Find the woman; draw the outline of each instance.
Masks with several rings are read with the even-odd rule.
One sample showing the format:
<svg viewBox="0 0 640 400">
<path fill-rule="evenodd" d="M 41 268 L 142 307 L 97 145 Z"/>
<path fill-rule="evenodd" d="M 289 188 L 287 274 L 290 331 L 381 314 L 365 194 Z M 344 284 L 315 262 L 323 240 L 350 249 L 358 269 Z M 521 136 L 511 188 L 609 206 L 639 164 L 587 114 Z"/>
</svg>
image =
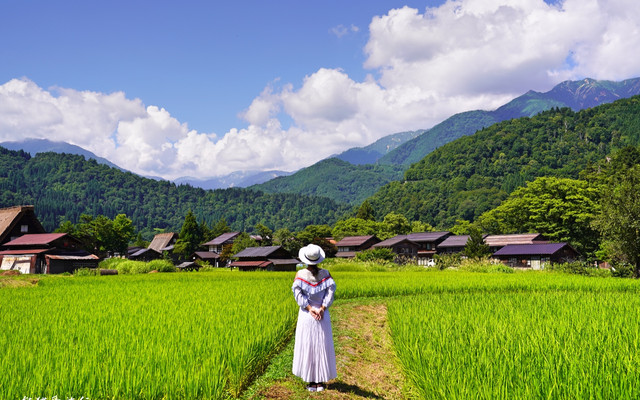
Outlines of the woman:
<svg viewBox="0 0 640 400">
<path fill-rule="evenodd" d="M 292 288 L 295 299 L 300 307 L 295 337 L 295 342 L 292 373 L 308 383 L 307 387 L 308 391 L 322 391 L 326 382 L 337 377 L 335 355 L 329 309 L 334 299 L 335 283 L 329 272 L 316 266 L 325 258 L 324 251 L 318 245 L 311 244 L 299 250 L 299 259 L 308 267 L 297 272 Z"/>
</svg>

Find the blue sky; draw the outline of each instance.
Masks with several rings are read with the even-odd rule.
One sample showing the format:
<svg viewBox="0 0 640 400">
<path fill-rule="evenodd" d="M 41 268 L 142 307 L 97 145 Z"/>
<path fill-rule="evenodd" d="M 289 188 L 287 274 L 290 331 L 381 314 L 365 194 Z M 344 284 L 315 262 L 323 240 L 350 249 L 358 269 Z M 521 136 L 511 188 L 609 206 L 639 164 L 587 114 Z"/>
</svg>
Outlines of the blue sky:
<svg viewBox="0 0 640 400">
<path fill-rule="evenodd" d="M 239 170 L 294 170 L 351 147 L 366 145 L 386 135 L 405 130 L 428 128 L 455 113 L 472 109 L 492 109 L 531 89 L 545 91 L 564 80 L 585 78 L 618 80 L 640 76 L 640 58 L 628 56 L 640 49 L 640 9 L 633 0 L 563 0 L 548 4 L 541 0 L 369 1 L 239 1 L 227 2 L 109 1 L 27 1 L 7 0 L 0 2 L 0 141 L 42 137 L 74 143 L 137 173 L 174 178 L 181 176 L 211 177 Z"/>
<path fill-rule="evenodd" d="M 0 82 L 25 76 L 44 88 L 55 86 L 103 92 L 123 91 L 130 97 L 166 108 L 177 119 L 202 132 L 224 132 L 243 123 L 237 116 L 270 81 L 301 83 L 304 76 L 322 68 L 340 68 L 359 81 L 369 72 L 362 67 L 365 57 L 363 50 L 368 34 L 367 27 L 374 15 L 383 15 L 391 8 L 410 5 L 423 10 L 436 1 L 308 1 L 304 0 L 268 1 L 107 1 L 5 1 L 0 36 L 4 38 L 0 52 Z M 333 29 L 346 31 L 340 38 Z"/>
</svg>

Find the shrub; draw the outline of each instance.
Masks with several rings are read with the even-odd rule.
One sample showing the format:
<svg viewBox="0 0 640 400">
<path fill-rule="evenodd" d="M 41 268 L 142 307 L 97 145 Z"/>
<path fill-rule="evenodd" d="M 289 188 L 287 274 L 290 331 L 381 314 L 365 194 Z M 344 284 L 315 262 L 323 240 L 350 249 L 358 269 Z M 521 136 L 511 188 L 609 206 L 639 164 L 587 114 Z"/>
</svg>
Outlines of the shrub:
<svg viewBox="0 0 640 400">
<path fill-rule="evenodd" d="M 156 270 L 159 272 L 175 272 L 176 268 L 173 264 L 173 263 L 167 260 L 161 259 L 157 260 L 154 260 L 149 262 L 147 266 L 149 271 Z"/>
<path fill-rule="evenodd" d="M 437 254 L 434 256 L 435 264 L 436 268 L 442 270 L 450 268 L 459 267 L 461 263 L 461 255 L 458 253 L 452 253 L 450 254 Z"/>
<path fill-rule="evenodd" d="M 603 277 L 612 276 L 612 272 L 608 270 L 599 268 L 587 262 L 579 261 L 574 262 L 566 263 L 559 263 L 548 265 L 547 269 L 551 271 L 580 275 L 591 276 L 596 276 Z M 621 269 L 622 276 L 631 276 L 629 275 L 625 275 L 627 270 Z"/>
<path fill-rule="evenodd" d="M 501 263 L 492 263 L 487 260 L 481 261 L 463 260 L 460 265 L 460 270 L 469 272 L 490 273 L 513 273 L 514 269 L 508 266 Z"/>
<path fill-rule="evenodd" d="M 93 276 L 97 275 L 97 271 L 96 269 L 84 268 L 80 268 L 74 271 L 74 276 L 80 277 L 87 276 Z"/>
<path fill-rule="evenodd" d="M 369 261 L 393 261 L 396 256 L 392 250 L 388 248 L 372 248 L 374 249 L 369 249 L 356 253 L 355 259 L 358 261 L 368 262 Z"/>
</svg>

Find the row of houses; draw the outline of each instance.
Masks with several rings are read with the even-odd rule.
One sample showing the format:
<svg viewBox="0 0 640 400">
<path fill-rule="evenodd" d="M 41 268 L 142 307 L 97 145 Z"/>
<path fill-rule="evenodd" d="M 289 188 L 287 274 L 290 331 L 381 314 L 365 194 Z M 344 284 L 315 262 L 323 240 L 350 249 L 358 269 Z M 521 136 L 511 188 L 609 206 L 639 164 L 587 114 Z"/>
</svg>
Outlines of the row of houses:
<svg viewBox="0 0 640 400">
<path fill-rule="evenodd" d="M 33 206 L 17 206 L 0 209 L 0 270 L 17 270 L 23 273 L 39 274 L 72 272 L 79 268 L 97 268 L 99 258 L 83 249 L 80 242 L 66 233 L 47 233 L 37 218 Z"/>
<path fill-rule="evenodd" d="M 389 248 L 398 256 L 414 260 L 420 265 L 433 265 L 435 254 L 443 254 L 462 253 L 469 239 L 469 235 L 454 235 L 446 230 L 440 232 L 425 232 L 400 235 L 384 240 L 379 240 L 375 235 L 346 237 L 335 244 L 339 250 L 335 257 L 352 258 L 358 252 L 369 249 L 382 248 Z M 545 263 L 571 262 L 579 258 L 579 254 L 569 243 L 550 243 L 543 235 L 536 233 L 528 234 L 490 235 L 483 236 L 484 242 L 488 245 L 494 259 L 512 267 L 523 268 L 542 269 Z"/>
<path fill-rule="evenodd" d="M 72 272 L 79 268 L 97 268 L 99 258 L 83 249 L 79 241 L 66 233 L 47 233 L 36 217 L 33 206 L 18 206 L 0 209 L 0 270 L 16 269 L 24 273 L 53 273 Z M 328 238 L 337 248 L 336 258 L 353 258 L 358 252 L 373 248 L 389 248 L 400 257 L 413 260 L 420 265 L 433 265 L 435 254 L 461 253 L 469 239 L 469 235 L 454 235 L 449 231 L 415 233 L 400 235 L 384 240 L 378 239 L 375 235 L 346 237 L 336 242 Z M 550 243 L 539 233 L 505 235 L 486 235 L 483 240 L 489 246 L 494 258 L 512 267 L 542 269 L 545 263 L 566 262 L 576 260 L 580 256 L 568 243 Z M 225 233 L 202 245 L 207 251 L 196 251 L 191 257 L 190 265 L 198 260 L 205 261 L 215 267 L 231 266 L 245 271 L 258 269 L 279 271 L 294 270 L 299 261 L 281 246 L 250 247 L 233 256 L 233 261 L 221 263 L 221 254 L 225 248 L 232 245 L 241 232 Z M 146 248 L 130 248 L 126 257 L 135 260 L 147 261 L 162 258 L 165 253 L 171 254 L 178 237 L 176 232 L 157 234 Z M 260 236 L 252 236 L 255 240 L 260 241 Z"/>
</svg>

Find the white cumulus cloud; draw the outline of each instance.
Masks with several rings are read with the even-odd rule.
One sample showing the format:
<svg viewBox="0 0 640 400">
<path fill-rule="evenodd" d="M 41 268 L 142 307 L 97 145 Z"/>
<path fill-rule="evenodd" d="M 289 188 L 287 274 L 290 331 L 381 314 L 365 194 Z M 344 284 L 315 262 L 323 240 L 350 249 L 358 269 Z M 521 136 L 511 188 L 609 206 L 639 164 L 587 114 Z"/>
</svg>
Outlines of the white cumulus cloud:
<svg viewBox="0 0 640 400">
<path fill-rule="evenodd" d="M 640 75 L 640 57 L 634 57 L 640 45 L 640 9 L 634 0 L 566 0 L 550 5 L 541 0 L 449 0 L 440 6 L 423 10 L 404 7 L 373 18 L 369 26 L 369 39 L 364 49 L 369 75 L 362 81 L 353 80 L 344 70 L 323 68 L 310 72 L 300 84 L 285 82 L 277 89 L 272 81 L 240 114 L 248 124 L 220 135 L 195 131 L 173 117 L 168 110 L 152 105 L 146 106 L 140 99 L 128 99 L 122 91 L 109 94 L 62 88 L 44 89 L 26 78 L 12 80 L 0 86 L 0 141 L 31 137 L 64 141 L 81 146 L 136 173 L 161 176 L 170 179 L 182 176 L 216 176 L 239 170 L 270 169 L 295 170 L 352 147 L 366 145 L 386 135 L 405 130 L 428 128 L 455 113 L 473 109 L 491 109 L 530 89 L 546 90 L 563 80 L 587 77 L 618 80 Z M 357 31 L 357 27 L 337 26 L 330 31 L 337 36 Z"/>
</svg>

